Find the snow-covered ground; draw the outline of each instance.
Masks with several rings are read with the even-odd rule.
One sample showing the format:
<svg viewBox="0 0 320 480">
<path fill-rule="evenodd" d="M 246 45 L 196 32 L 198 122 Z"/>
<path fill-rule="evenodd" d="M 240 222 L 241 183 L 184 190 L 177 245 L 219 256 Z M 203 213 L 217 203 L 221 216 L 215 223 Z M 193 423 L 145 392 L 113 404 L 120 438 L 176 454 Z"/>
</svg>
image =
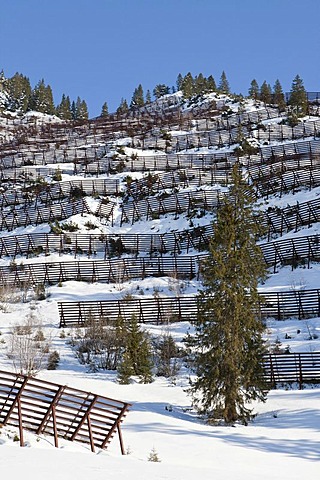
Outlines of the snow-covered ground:
<svg viewBox="0 0 320 480">
<path fill-rule="evenodd" d="M 120 480 L 151 478 L 155 480 L 192 480 L 196 479 L 253 480 L 318 478 L 320 462 L 319 444 L 320 418 L 319 402 L 320 386 L 309 387 L 299 392 L 295 387 L 270 392 L 265 404 L 253 404 L 257 416 L 247 427 L 239 425 L 227 427 L 206 425 L 191 408 L 191 400 L 186 391 L 188 384 L 188 372 L 183 363 L 174 381 L 158 377 L 153 383 L 145 385 L 135 382 L 129 385 L 118 385 L 114 371 L 89 373 L 87 367 L 79 364 L 68 341 L 76 332 L 72 329 L 59 330 L 58 301 L 118 299 L 127 294 L 149 296 L 173 296 L 178 289 L 185 295 L 195 294 L 201 285 L 196 281 L 181 281 L 170 278 L 147 278 L 120 284 L 69 282 L 47 288 L 48 297 L 44 301 L 21 303 L 12 302 L 12 291 L 0 303 L 0 370 L 13 370 L 7 351 L 11 328 L 32 313 L 42 324 L 45 335 L 52 341 L 52 348 L 58 351 L 61 359 L 58 369 L 54 371 L 41 370 L 39 378 L 118 399 L 132 404 L 132 408 L 124 422 L 122 429 L 127 456 L 121 456 L 118 440 L 114 438 L 108 450 L 92 453 L 89 447 L 59 439 L 59 449 L 54 448 L 53 438 L 25 432 L 25 447 L 21 449 L 15 439 L 18 430 L 10 426 L 0 426 L 0 470 L 2 478 L 57 479 L 98 480 L 108 478 Z M 295 352 L 320 350 L 320 317 L 306 320 L 289 319 L 285 321 L 268 320 L 266 339 L 270 344 L 279 343 Z M 102 233 L 162 233 L 190 228 L 189 221 L 183 214 L 178 219 L 170 214 L 153 221 L 141 221 L 120 226 L 116 219 L 113 226 L 90 215 L 77 215 L 70 219 L 78 224 L 79 232 L 92 233 L 84 227 L 88 220 L 96 222 Z M 311 269 L 283 267 L 275 274 L 271 274 L 260 291 L 319 288 L 320 266 L 312 263 Z M 261 208 L 291 205 L 316 198 L 320 193 L 319 188 L 279 197 L 270 197 Z M 151 335 L 158 335 L 168 330 L 180 345 L 190 326 L 187 322 L 165 326 L 148 326 Z M 71 257 L 52 254 L 28 259 L 17 257 L 16 262 L 67 261 Z M 19 228 L 12 232 L 0 232 L 7 235 L 50 231 L 50 226 L 45 224 L 37 227 Z M 309 235 L 319 232 L 319 225 L 315 224 L 310 228 L 288 233 L 285 237 Z M 222 94 L 218 99 L 212 94 L 212 98 L 223 105 L 227 104 L 236 113 L 240 103 L 232 103 Z M 198 219 L 193 219 L 193 225 L 209 225 L 214 215 L 208 214 Z M 143 151 L 126 147 L 126 154 L 152 155 L 164 152 Z M 147 459 L 154 449 L 161 462 L 152 462 Z M 255 111 L 258 107 L 250 100 L 246 107 L 247 111 Z M 87 199 L 94 212 L 98 200 Z M 118 140 L 118 145 L 124 145 L 131 138 Z M 8 265 L 9 259 L 0 259 L 0 265 Z M 220 151 L 231 151 L 234 147 L 226 147 Z M 213 152 L 206 148 L 196 153 Z M 185 110 L 191 110 L 192 106 L 183 105 Z M 65 173 L 62 180 L 71 179 Z M 41 115 L 36 118 L 39 124 L 42 119 Z M 141 173 L 131 175 L 140 178 Z"/>
</svg>

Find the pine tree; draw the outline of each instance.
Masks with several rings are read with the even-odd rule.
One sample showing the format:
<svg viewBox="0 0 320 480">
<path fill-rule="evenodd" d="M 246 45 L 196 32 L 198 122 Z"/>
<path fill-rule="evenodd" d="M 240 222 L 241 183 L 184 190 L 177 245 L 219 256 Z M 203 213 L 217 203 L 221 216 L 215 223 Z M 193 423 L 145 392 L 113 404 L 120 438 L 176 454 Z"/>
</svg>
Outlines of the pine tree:
<svg viewBox="0 0 320 480">
<path fill-rule="evenodd" d="M 191 73 L 189 71 L 184 78 L 182 80 L 181 85 L 181 89 L 183 93 L 183 96 L 188 99 L 192 97 L 194 93 L 194 80 Z"/>
<path fill-rule="evenodd" d="M 122 98 L 119 106 L 116 111 L 117 114 L 120 115 L 127 114 L 129 110 L 128 104 L 126 100 Z"/>
<path fill-rule="evenodd" d="M 213 76 L 211 74 L 207 79 L 207 91 L 210 92 L 215 92 L 217 90 L 216 83 Z"/>
<path fill-rule="evenodd" d="M 205 93 L 206 91 L 206 80 L 201 72 L 200 74 L 195 77 L 194 82 L 194 94 L 197 95 L 201 95 Z"/>
<path fill-rule="evenodd" d="M 289 104 L 292 108 L 293 112 L 299 116 L 303 116 L 307 114 L 308 110 L 308 103 L 307 94 L 303 84 L 303 80 L 297 74 L 292 83 L 290 94 Z"/>
<path fill-rule="evenodd" d="M 81 121 L 89 119 L 88 118 L 88 111 L 86 102 L 83 100 L 78 96 L 77 99 L 75 106 L 75 118 L 77 121 Z"/>
<path fill-rule="evenodd" d="M 7 80 L 7 85 L 9 97 L 8 105 L 8 109 L 13 111 L 17 110 L 24 113 L 30 109 L 31 95 L 32 91 L 29 79 L 21 74 L 17 73 L 14 76 Z"/>
<path fill-rule="evenodd" d="M 272 91 L 270 85 L 265 81 L 264 81 L 261 86 L 260 91 L 260 100 L 266 104 L 270 104 L 272 99 Z"/>
<path fill-rule="evenodd" d="M 221 75 L 219 84 L 218 89 L 221 93 L 228 94 L 230 93 L 230 88 L 229 83 L 226 76 L 225 72 L 223 71 Z"/>
<path fill-rule="evenodd" d="M 107 117 L 109 115 L 108 106 L 107 102 L 103 102 L 105 103 L 102 106 L 101 115 L 99 116 L 103 117 Z"/>
<path fill-rule="evenodd" d="M 273 103 L 277 105 L 278 105 L 280 112 L 285 110 L 286 108 L 286 103 L 285 98 L 281 84 L 279 80 L 277 79 L 275 82 L 273 89 Z"/>
<path fill-rule="evenodd" d="M 134 91 L 130 105 L 130 108 L 140 107 L 144 106 L 145 103 L 144 100 L 143 88 L 141 84 L 139 84 L 139 85 Z"/>
<path fill-rule="evenodd" d="M 57 107 L 56 110 L 57 116 L 64 120 L 72 120 L 72 117 L 71 104 L 69 96 L 65 96 L 63 93 L 62 98 L 60 103 Z"/>
<path fill-rule="evenodd" d="M 156 99 L 158 99 L 161 97 L 170 93 L 170 87 L 164 84 L 157 84 L 153 90 L 153 94 Z"/>
<path fill-rule="evenodd" d="M 257 79 L 253 79 L 251 82 L 250 87 L 248 91 L 249 96 L 255 100 L 258 100 L 259 98 L 259 86 L 257 81 L 255 80 Z"/>
<path fill-rule="evenodd" d="M 259 232 L 260 223 L 253 207 L 253 194 L 249 186 L 243 180 L 237 163 L 232 170 L 232 186 L 230 190 L 230 196 L 226 197 L 217 213 L 217 219 L 209 248 L 209 256 L 203 267 L 203 288 L 199 296 L 198 320 L 195 324 L 195 335 L 188 340 L 193 356 L 193 366 L 197 377 L 191 383 L 190 392 L 200 413 L 206 415 L 209 421 L 224 420 L 228 425 L 238 420 L 245 424 L 253 415 L 247 404 L 256 399 L 265 401 L 265 391 L 261 381 L 262 366 L 262 358 L 265 348 L 262 337 L 264 326 L 258 315 L 259 297 L 257 291 L 258 282 L 265 278 L 266 270 L 261 251 L 254 241 Z"/>
<path fill-rule="evenodd" d="M 177 77 L 176 83 L 177 91 L 180 91 L 182 86 L 183 78 L 180 72 Z"/>
<path fill-rule="evenodd" d="M 45 85 L 44 78 L 37 83 L 32 92 L 30 106 L 34 110 L 43 113 L 49 114 L 51 115 L 55 113 L 55 109 L 53 99 L 52 91 L 50 86 Z"/>
<path fill-rule="evenodd" d="M 151 350 L 148 337 L 145 332 L 141 331 L 135 316 L 133 314 L 126 328 L 125 346 L 124 349 L 123 357 L 118 369 L 118 381 L 121 383 L 129 383 L 131 375 L 136 375 L 140 377 L 141 383 L 150 383 L 152 380 L 152 373 Z"/>
<path fill-rule="evenodd" d="M 146 93 L 146 98 L 145 102 L 146 104 L 150 104 L 152 101 L 151 97 L 151 93 L 149 89 L 148 89 Z"/>
</svg>

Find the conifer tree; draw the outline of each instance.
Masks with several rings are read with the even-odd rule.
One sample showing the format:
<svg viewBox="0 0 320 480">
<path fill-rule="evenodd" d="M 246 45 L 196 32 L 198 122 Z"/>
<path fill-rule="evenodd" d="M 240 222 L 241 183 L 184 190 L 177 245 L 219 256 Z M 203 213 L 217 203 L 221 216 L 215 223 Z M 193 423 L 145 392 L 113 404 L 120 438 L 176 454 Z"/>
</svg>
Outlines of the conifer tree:
<svg viewBox="0 0 320 480">
<path fill-rule="evenodd" d="M 151 93 L 149 89 L 148 89 L 146 93 L 146 98 L 145 102 L 146 104 L 150 104 L 152 101 L 151 97 Z"/>
<path fill-rule="evenodd" d="M 170 87 L 164 84 L 160 84 L 156 85 L 153 91 L 153 94 L 156 99 L 158 99 L 161 97 L 170 93 Z"/>
<path fill-rule="evenodd" d="M 194 80 L 194 94 L 197 95 L 201 95 L 205 93 L 206 91 L 206 80 L 201 72 L 200 74 L 196 76 Z"/>
<path fill-rule="evenodd" d="M 44 78 L 37 83 L 32 92 L 30 105 L 31 109 L 42 113 L 53 114 L 55 113 L 55 109 L 53 101 L 53 97 L 51 87 L 45 85 Z"/>
<path fill-rule="evenodd" d="M 299 75 L 296 75 L 292 83 L 292 86 L 290 91 L 290 95 L 289 104 L 292 108 L 293 112 L 299 116 L 303 116 L 307 114 L 308 110 L 308 103 L 307 94 L 304 86 L 303 81 Z"/>
<path fill-rule="evenodd" d="M 177 77 L 176 84 L 177 91 L 180 91 L 181 90 L 183 78 L 181 73 L 179 73 Z"/>
<path fill-rule="evenodd" d="M 119 106 L 116 111 L 117 114 L 120 115 L 127 114 L 129 110 L 128 104 L 126 100 L 127 99 L 122 98 Z"/>
<path fill-rule="evenodd" d="M 88 111 L 86 102 L 83 100 L 78 96 L 75 105 L 75 120 L 87 120 L 88 118 Z"/>
<path fill-rule="evenodd" d="M 139 84 L 137 88 L 134 91 L 130 105 L 130 108 L 140 107 L 144 106 L 145 102 L 144 101 L 144 97 L 143 88 L 141 84 Z"/>
<path fill-rule="evenodd" d="M 258 83 L 256 79 L 253 79 L 251 82 L 250 87 L 248 91 L 249 96 L 255 100 L 258 100 L 259 98 L 259 87 Z"/>
<path fill-rule="evenodd" d="M 103 106 L 102 104 L 101 115 L 99 116 L 103 117 L 107 117 L 109 115 L 108 106 L 107 102 L 104 102 Z"/>
<path fill-rule="evenodd" d="M 75 101 L 72 101 L 71 107 L 71 111 L 72 119 L 73 120 L 75 121 L 77 118 L 77 112 L 76 105 Z"/>
<path fill-rule="evenodd" d="M 272 99 L 272 91 L 270 85 L 265 81 L 264 81 L 261 86 L 260 91 L 260 100 L 266 104 L 270 104 Z"/>
<path fill-rule="evenodd" d="M 221 75 L 219 84 L 218 89 L 221 93 L 228 94 L 230 93 L 230 88 L 229 83 L 226 76 L 226 73 L 223 71 Z"/>
<path fill-rule="evenodd" d="M 65 96 L 63 93 L 62 98 L 60 103 L 57 107 L 56 112 L 59 117 L 64 120 L 72 120 L 72 117 L 71 104 L 69 96 Z"/>
<path fill-rule="evenodd" d="M 194 80 L 191 73 L 189 71 L 184 78 L 182 80 L 181 85 L 181 89 L 183 93 L 183 96 L 188 99 L 192 97 L 194 93 Z"/>
<path fill-rule="evenodd" d="M 273 89 L 273 103 L 277 105 L 280 111 L 284 111 L 286 108 L 286 103 L 285 98 L 281 84 L 279 80 L 277 79 L 275 82 Z"/>
<path fill-rule="evenodd" d="M 211 74 L 207 79 L 207 91 L 210 92 L 215 92 L 217 90 L 216 83 L 213 76 Z"/>
<path fill-rule="evenodd" d="M 152 371 L 151 350 L 148 338 L 145 332 L 140 329 L 136 318 L 133 314 L 126 328 L 125 346 L 122 360 L 118 368 L 118 381 L 121 383 L 129 383 L 131 375 L 136 375 L 140 377 L 141 383 L 148 383 L 152 382 Z"/>
<path fill-rule="evenodd" d="M 195 405 L 201 414 L 207 415 L 208 421 L 224 420 L 228 425 L 236 421 L 246 424 L 252 416 L 252 411 L 247 405 L 254 399 L 265 401 L 265 390 L 261 380 L 262 366 L 262 358 L 265 348 L 262 337 L 264 326 L 258 315 L 259 299 L 257 291 L 258 282 L 266 276 L 266 268 L 260 249 L 256 244 L 255 239 L 260 227 L 260 223 L 253 207 L 254 197 L 250 188 L 242 179 L 239 166 L 235 164 L 232 173 L 232 185 L 229 196 L 225 198 L 217 213 L 217 219 L 209 248 L 209 256 L 203 267 L 203 288 L 199 297 L 198 318 L 195 324 L 195 335 L 189 338 L 194 370 L 197 376 L 191 383 L 190 390 Z"/>
<path fill-rule="evenodd" d="M 24 113 L 30 109 L 31 95 L 32 91 L 29 79 L 21 74 L 17 73 L 7 81 L 8 95 L 9 93 L 8 109 L 13 111 L 18 110 L 22 113 Z"/>
</svg>

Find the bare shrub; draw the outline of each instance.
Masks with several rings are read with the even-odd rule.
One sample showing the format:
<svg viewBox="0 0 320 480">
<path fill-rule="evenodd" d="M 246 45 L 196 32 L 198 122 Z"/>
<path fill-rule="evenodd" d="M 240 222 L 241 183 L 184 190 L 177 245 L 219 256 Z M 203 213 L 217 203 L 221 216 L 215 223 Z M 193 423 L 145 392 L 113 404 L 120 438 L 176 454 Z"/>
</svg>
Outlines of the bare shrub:
<svg viewBox="0 0 320 480">
<path fill-rule="evenodd" d="M 29 375 L 34 375 L 40 371 L 46 358 L 50 350 L 50 341 L 47 340 L 44 335 L 42 329 L 41 321 L 36 318 L 35 314 L 31 311 L 24 321 L 15 324 L 12 328 L 8 343 L 7 352 L 7 356 L 11 361 L 15 370 L 19 373 Z"/>
</svg>

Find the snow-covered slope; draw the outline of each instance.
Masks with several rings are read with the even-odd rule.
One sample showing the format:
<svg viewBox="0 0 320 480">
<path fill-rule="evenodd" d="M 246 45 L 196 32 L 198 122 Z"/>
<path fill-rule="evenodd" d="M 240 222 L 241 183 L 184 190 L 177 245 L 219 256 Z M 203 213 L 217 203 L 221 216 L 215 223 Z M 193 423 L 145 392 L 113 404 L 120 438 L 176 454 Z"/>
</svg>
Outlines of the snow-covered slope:
<svg viewBox="0 0 320 480">
<path fill-rule="evenodd" d="M 198 278 L 186 279 L 171 275 L 152 278 L 132 278 L 125 281 L 84 283 L 81 278 L 46 286 L 46 300 L 35 300 L 33 284 L 23 294 L 3 288 L 0 302 L 0 370 L 12 370 L 13 366 L 7 354 L 12 326 L 32 314 L 40 321 L 53 349 L 59 352 L 61 360 L 57 371 L 41 370 L 39 378 L 124 400 L 134 405 L 124 423 L 123 434 L 128 455 L 121 458 L 117 439 L 113 440 L 109 450 L 93 454 L 86 447 L 61 440 L 59 450 L 54 449 L 52 438 L 25 433 L 26 448 L 20 449 L 14 440 L 17 430 L 9 426 L 0 428 L 0 465 L 3 476 L 19 476 L 27 473 L 30 478 L 96 478 L 138 479 L 150 476 L 155 479 L 223 478 L 298 479 L 303 475 L 316 478 L 319 460 L 317 438 L 320 426 L 319 413 L 319 388 L 277 390 L 270 392 L 266 404 L 256 406 L 257 418 L 247 427 L 214 427 L 206 425 L 196 416 L 186 392 L 189 374 L 182 361 L 178 375 L 173 379 L 157 378 L 150 384 L 118 385 L 114 371 L 88 373 L 88 367 L 78 363 L 68 340 L 77 334 L 76 329 L 59 330 L 58 301 L 117 300 L 128 297 L 149 298 L 196 294 L 201 284 Z M 239 101 L 222 95 L 212 94 L 194 104 L 181 103 L 180 93 L 159 100 L 136 118 L 113 119 L 104 123 L 97 121 L 73 128 L 61 126 L 55 118 L 31 113 L 22 118 L 0 117 L 2 144 L 2 172 L 10 172 L 15 181 L 2 179 L 2 218 L 8 222 L 14 206 L 20 212 L 64 203 L 62 198 L 46 199 L 38 195 L 53 189 L 58 182 L 52 178 L 59 173 L 59 182 L 64 191 L 70 192 L 70 182 L 77 180 L 96 182 L 94 193 L 84 196 L 89 212 L 75 214 L 60 220 L 18 225 L 15 219 L 8 230 L 2 222 L 1 239 L 30 234 L 45 234 L 54 228 L 62 228 L 63 235 L 69 236 L 64 224 L 75 226 L 77 234 L 108 235 L 144 235 L 173 233 L 177 234 L 210 224 L 215 217 L 215 206 L 204 208 L 200 204 L 173 212 L 164 201 L 184 201 L 196 192 L 227 192 L 227 186 L 214 179 L 197 183 L 182 176 L 179 184 L 169 185 L 157 163 L 164 157 L 170 172 L 170 162 L 187 160 L 195 170 L 211 155 L 226 157 L 223 172 L 230 168 L 232 153 L 240 143 L 225 140 L 241 118 L 243 129 L 251 122 L 251 140 L 255 147 L 282 147 L 297 142 L 291 138 L 276 138 L 283 118 L 276 110 L 250 100 Z M 320 350 L 320 318 L 300 320 L 294 318 L 283 321 L 268 319 L 267 340 L 271 346 L 277 344 L 296 352 L 315 352 Z M 275 274 L 271 268 L 269 278 L 260 288 L 261 292 L 319 288 L 319 264 L 311 262 L 310 268 L 278 265 Z M 18 250 L 14 260 L 17 265 L 103 259 L 102 251 L 91 257 L 79 249 L 71 252 L 46 249 L 27 256 Z M 291 206 L 319 198 L 319 187 L 301 184 L 285 193 L 281 191 L 260 200 L 260 209 Z M 155 337 L 169 330 L 179 345 L 190 326 L 186 321 L 167 325 L 149 326 L 148 330 Z M 281 238 L 305 237 L 319 234 L 319 223 L 310 221 L 308 225 L 300 225 L 297 232 L 290 230 Z M 117 182 L 117 194 L 105 195 L 99 191 L 98 181 Z M 26 193 L 26 186 L 30 188 L 28 204 L 20 199 L 10 204 L 12 192 Z M 150 125 L 150 116 L 164 111 L 161 127 Z M 0 267 L 13 266 L 13 258 L 2 251 L 0 261 Z M 300 125 L 316 129 L 318 117 L 305 117 Z M 145 206 L 146 198 L 151 206 L 157 198 L 167 210 L 148 210 Z M 131 164 L 150 161 L 148 171 L 132 171 Z M 112 215 L 96 215 L 101 203 L 107 208 L 112 207 Z M 317 139 L 305 134 L 297 139 L 306 145 Z M 199 254 L 197 249 L 191 245 L 180 257 Z M 148 462 L 152 448 L 156 451 L 161 462 Z M 131 212 L 140 212 L 130 216 L 131 221 L 122 220 L 124 208 Z M 126 195 L 126 188 L 136 181 L 134 189 Z M 174 257 L 174 251 L 166 251 L 163 256 Z M 243 156 L 244 170 L 250 162 Z M 148 252 L 140 252 L 140 256 L 148 256 Z M 227 121 L 231 130 L 226 130 Z"/>
</svg>

